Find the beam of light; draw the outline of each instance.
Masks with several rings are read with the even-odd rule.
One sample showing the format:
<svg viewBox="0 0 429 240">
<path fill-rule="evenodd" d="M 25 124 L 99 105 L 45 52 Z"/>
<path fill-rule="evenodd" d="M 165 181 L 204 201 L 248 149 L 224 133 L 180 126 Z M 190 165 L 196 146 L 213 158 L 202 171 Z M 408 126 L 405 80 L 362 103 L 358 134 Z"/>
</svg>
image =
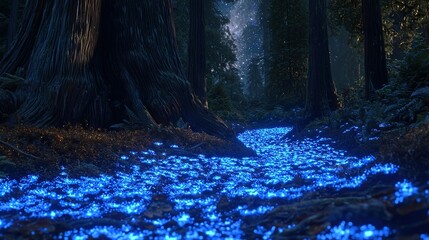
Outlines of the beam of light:
<svg viewBox="0 0 429 240">
<path fill-rule="evenodd" d="M 60 221 L 66 217 L 76 219 L 95 221 L 115 213 L 127 216 L 122 226 L 106 226 L 102 224 L 89 228 L 69 230 L 58 235 L 59 238 L 83 239 L 102 237 L 118 239 L 162 238 L 240 238 L 244 237 L 241 227 L 243 218 L 262 216 L 281 204 L 286 204 L 299 199 L 307 193 L 318 192 L 334 193 L 343 189 L 360 187 L 371 176 L 382 177 L 389 174 L 396 174 L 398 167 L 392 164 L 379 164 L 373 156 L 359 158 L 349 155 L 346 151 L 334 149 L 329 145 L 330 139 L 325 138 L 305 139 L 299 142 L 282 139 L 292 128 L 271 128 L 245 131 L 237 138 L 259 155 L 251 158 L 211 157 L 200 155 L 195 157 L 179 156 L 167 156 L 162 159 L 157 159 L 161 146 L 143 151 L 134 151 L 118 158 L 118 164 L 122 167 L 113 175 L 102 175 L 95 177 L 70 178 L 65 167 L 57 178 L 50 181 L 42 180 L 33 175 L 18 180 L 0 179 L 0 216 L 9 216 L 0 218 L 0 230 L 8 228 L 22 221 L 47 218 Z M 345 229 L 349 224 L 345 224 L 332 228 L 328 231 L 349 231 L 358 236 L 380 236 L 387 233 L 382 229 L 376 229 L 367 224 L 364 230 L 355 226 Z M 416 193 L 415 188 L 405 181 L 397 184 L 397 199 L 404 198 Z M 279 233 L 285 229 L 256 227 L 254 233 L 269 238 L 274 233 Z M 165 211 L 153 210 L 152 204 L 158 201 L 152 199 L 159 194 L 167 197 L 161 203 L 168 206 Z M 122 163 L 132 157 L 140 162 L 130 166 Z M 155 226 L 152 231 L 138 226 Z M 180 148 L 178 144 L 164 147 Z"/>
</svg>

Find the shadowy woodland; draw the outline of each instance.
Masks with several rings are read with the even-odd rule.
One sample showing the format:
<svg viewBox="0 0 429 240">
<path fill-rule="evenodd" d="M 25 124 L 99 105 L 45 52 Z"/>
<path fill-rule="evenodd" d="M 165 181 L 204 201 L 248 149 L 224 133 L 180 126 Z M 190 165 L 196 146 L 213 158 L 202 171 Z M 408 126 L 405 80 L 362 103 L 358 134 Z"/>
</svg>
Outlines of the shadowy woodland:
<svg viewBox="0 0 429 240">
<path fill-rule="evenodd" d="M 46 81 L 46 78 L 55 77 L 59 73 L 45 73 L 54 66 L 38 64 L 51 56 L 36 54 L 46 48 L 34 28 L 49 20 L 25 11 L 25 1 L 0 1 L 0 55 L 2 59 L 0 89 L 0 109 L 3 131 L 25 124 L 44 126 L 80 125 L 85 129 L 151 129 L 167 126 L 175 128 L 189 128 L 225 138 L 232 137 L 231 125 L 237 130 L 256 126 L 295 125 L 292 135 L 302 134 L 304 129 L 328 126 L 333 135 L 347 144 L 365 146 L 381 153 L 382 159 L 412 159 L 419 155 L 424 156 L 429 118 L 429 65 L 427 4 L 420 1 L 397 1 L 393 3 L 386 1 L 319 1 L 310 5 L 305 1 L 258 1 L 256 24 L 245 25 L 239 39 L 235 39 L 230 29 L 230 18 L 219 6 L 238 2 L 210 0 L 200 5 L 186 1 L 172 1 L 172 29 L 165 32 L 165 49 L 177 47 L 177 63 L 173 56 L 165 65 L 161 79 L 170 79 L 171 83 L 183 82 L 182 87 L 154 85 L 152 90 L 133 91 L 141 84 L 148 86 L 158 77 L 145 83 L 134 82 L 132 74 L 149 79 L 147 68 L 157 59 L 168 59 L 155 54 L 147 65 L 127 70 L 126 76 L 117 64 L 113 73 L 106 73 L 98 55 L 109 52 L 109 41 L 94 44 L 93 61 L 83 71 L 95 71 L 93 77 L 107 81 L 91 87 L 76 87 L 77 82 L 64 83 L 64 88 L 53 88 L 67 79 Z M 26 140 L 3 134 L 1 136 L 3 154 L 14 152 L 19 155 L 17 142 Z M 179 93 L 191 88 L 195 91 L 185 99 L 182 95 L 171 95 L 167 98 L 155 93 L 172 87 Z M 249 54 L 245 67 L 237 63 L 237 40 Z M 103 29 L 103 15 L 109 7 L 102 7 L 98 21 L 100 26 L 98 39 L 108 39 L 102 34 L 115 35 Z M 70 36 L 56 35 L 51 40 L 67 47 L 67 38 L 79 33 L 69 32 Z M 64 61 L 60 67 L 63 73 L 72 67 L 64 54 L 54 61 Z M 347 124 L 358 126 L 359 130 L 350 134 L 342 134 L 341 128 Z M 44 11 L 56 8 L 41 0 L 32 4 Z M 47 92 L 30 90 L 40 87 L 57 91 L 58 96 L 47 97 Z M 108 76 L 126 81 L 117 85 Z M 143 49 L 149 47 L 152 43 L 147 41 L 140 44 Z M 71 18 L 67 24 L 60 28 L 73 27 Z M 103 58 L 116 58 L 118 53 L 113 53 Z M 226 120 L 228 127 L 211 112 Z M 401 146 L 395 145 L 397 139 L 401 139 Z M 89 94 L 78 97 L 83 91 Z M 174 37 L 174 44 L 167 39 Z M 210 114 L 204 114 L 208 106 Z"/>
<path fill-rule="evenodd" d="M 359 157 L 374 155 L 379 163 L 393 163 L 401 167 L 399 175 L 423 183 L 419 190 L 427 192 L 429 167 L 429 2 L 418 0 L 305 0 L 70 0 L 0 0 L 0 179 L 18 179 L 32 174 L 51 181 L 67 168 L 67 179 L 116 173 L 119 159 L 134 151 L 151 151 L 158 164 L 172 155 L 192 158 L 178 161 L 210 160 L 211 156 L 255 157 L 256 153 L 237 139 L 237 134 L 247 130 L 267 127 L 290 126 L 294 128 L 275 143 L 270 139 L 271 147 L 307 139 L 330 139 L 330 145 Z M 276 206 L 262 213 L 261 218 L 246 217 L 239 227 L 247 237 L 256 238 L 256 226 L 272 227 L 273 223 L 287 230 L 271 232 L 273 237 L 313 237 L 332 223 L 345 219 L 374 219 L 387 222 L 397 229 L 400 236 L 415 237 L 428 227 L 428 204 L 416 197 L 417 205 L 410 201 L 398 207 L 392 204 L 396 186 L 386 186 L 374 177 L 358 188 L 331 192 L 307 192 L 298 201 Z M 35 232 L 54 234 L 67 224 L 64 219 L 57 220 L 52 214 L 49 221 L 32 224 L 23 225 L 18 221 L 8 233 L 12 238 L 24 232 L 29 236 Z M 151 204 L 138 219 L 138 224 L 175 213 L 172 202 L 166 196 L 154 194 Z M 242 205 L 263 207 L 252 186 L 253 195 L 244 199 L 220 197 L 214 205 L 219 211 L 228 212 Z M 287 188 L 296 189 L 310 182 L 305 176 L 293 175 Z M 134 154 L 122 167 L 130 168 L 144 159 Z M 84 223 L 96 225 L 91 218 L 75 222 L 71 229 Z M 336 164 L 332 171 L 349 171 Z M 161 181 L 152 192 L 162 188 Z M 0 230 L 6 227 L 0 218 Z M 204 194 L 218 193 L 208 189 Z M 176 221 L 167 222 L 176 228 Z M 153 231 L 158 225 L 148 225 Z M 180 215 L 189 220 L 190 215 Z M 218 160 L 220 165 L 228 161 Z M 156 145 L 157 152 L 150 150 Z"/>
</svg>

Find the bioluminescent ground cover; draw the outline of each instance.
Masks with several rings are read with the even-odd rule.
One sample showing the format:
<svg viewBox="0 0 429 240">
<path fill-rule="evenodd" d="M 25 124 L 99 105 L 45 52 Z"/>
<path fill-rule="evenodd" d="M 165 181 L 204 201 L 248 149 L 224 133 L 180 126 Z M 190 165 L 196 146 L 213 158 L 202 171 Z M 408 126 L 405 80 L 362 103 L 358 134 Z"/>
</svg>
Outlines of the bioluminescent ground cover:
<svg viewBox="0 0 429 240">
<path fill-rule="evenodd" d="M 162 142 L 156 142 L 151 150 L 139 152 L 133 152 L 118 159 L 118 170 L 115 175 L 102 175 L 98 177 L 83 177 L 75 179 L 69 177 L 65 168 L 58 177 L 51 181 L 42 180 L 37 176 L 31 175 L 18 180 L 0 179 L 0 238 L 18 226 L 35 222 L 25 235 L 49 234 L 58 239 L 85 239 L 103 237 L 114 239 L 140 239 L 144 238 L 175 239 L 194 239 L 217 238 L 237 239 L 245 238 L 250 227 L 253 235 L 261 239 L 268 239 L 277 234 L 293 230 L 298 227 L 299 222 L 279 227 L 279 223 L 249 226 L 249 223 L 280 206 L 299 201 L 310 196 L 326 196 L 361 187 L 370 178 L 387 178 L 398 171 L 398 166 L 391 164 L 379 164 L 373 156 L 359 158 L 349 155 L 346 151 L 334 149 L 329 145 L 330 139 L 322 138 L 293 141 L 282 138 L 291 128 L 271 128 L 246 131 L 237 136 L 245 145 L 255 150 L 258 156 L 249 158 L 208 157 L 201 155 L 192 157 L 186 156 L 169 156 L 161 152 Z M 386 226 L 376 226 L 372 224 L 342 221 L 326 227 L 316 238 L 323 239 L 378 239 L 391 236 L 397 230 Z M 386 200 L 394 204 L 401 204 L 416 193 L 422 195 L 421 201 L 428 201 L 429 192 L 416 187 L 408 180 L 404 179 L 391 185 L 396 191 Z M 171 145 L 170 148 L 179 148 L 179 145 Z M 427 239 L 427 235 L 422 234 L 421 238 Z"/>
</svg>

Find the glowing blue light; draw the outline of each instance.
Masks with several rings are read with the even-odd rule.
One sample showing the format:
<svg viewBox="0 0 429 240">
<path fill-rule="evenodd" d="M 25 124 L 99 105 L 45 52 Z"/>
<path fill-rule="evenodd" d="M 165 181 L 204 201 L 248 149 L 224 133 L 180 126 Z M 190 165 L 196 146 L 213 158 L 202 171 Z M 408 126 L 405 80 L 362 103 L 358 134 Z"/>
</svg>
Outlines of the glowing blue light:
<svg viewBox="0 0 429 240">
<path fill-rule="evenodd" d="M 154 142 L 154 145 L 157 146 L 161 146 L 164 144 L 161 142 Z"/>
<path fill-rule="evenodd" d="M 272 234 L 273 234 L 276 229 L 277 228 L 273 226 L 271 229 L 267 230 L 263 227 L 262 226 L 258 226 L 254 231 L 255 234 L 262 235 L 262 239 L 271 239 Z"/>
<path fill-rule="evenodd" d="M 1 179 L 0 177 L 0 197 L 2 197 L 8 194 L 12 191 L 12 186 L 16 185 L 17 182 L 13 180 L 11 181 L 10 181 L 6 179 Z"/>
<path fill-rule="evenodd" d="M 0 229 L 5 229 L 10 227 L 13 223 L 12 221 L 4 220 L 5 219 L 0 219 Z M 0 235 L 1 237 L 1 232 Z"/>
<path fill-rule="evenodd" d="M 371 230 L 367 230 L 366 232 L 365 230 L 363 234 L 364 238 L 369 238 L 373 236 L 374 234 L 375 233 Z"/>
<path fill-rule="evenodd" d="M 244 216 L 248 216 L 261 215 L 266 213 L 272 210 L 275 207 L 267 206 L 261 206 L 255 209 L 251 209 L 250 211 L 247 207 L 240 206 L 236 209 L 240 212 L 240 214 Z"/>
<path fill-rule="evenodd" d="M 420 237 L 420 239 L 425 240 L 429 240 L 429 234 L 421 234 Z"/>
<path fill-rule="evenodd" d="M 174 219 L 176 220 L 176 221 L 180 227 L 182 227 L 186 224 L 191 223 L 193 219 L 190 217 L 191 216 L 185 213 L 183 213 Z"/>
<path fill-rule="evenodd" d="M 205 232 L 207 236 L 212 237 L 214 237 L 216 235 L 216 231 L 214 230 L 208 230 Z"/>
<path fill-rule="evenodd" d="M 75 229 L 62 233 L 62 237 L 70 239 L 86 239 L 101 236 L 116 239 L 167 238 L 215 238 L 236 239 L 244 236 L 240 219 L 265 214 L 273 209 L 279 204 L 286 204 L 311 192 L 360 187 L 370 175 L 394 174 L 399 168 L 392 164 L 375 164 L 376 159 L 372 156 L 360 158 L 349 156 L 346 151 L 333 149 L 329 144 L 332 140 L 327 138 L 306 139 L 302 141 L 280 140 L 292 128 L 271 128 L 243 132 L 238 137 L 245 145 L 254 149 L 258 156 L 239 159 L 228 157 L 208 157 L 202 154 L 195 157 L 169 155 L 158 158 L 163 153 L 149 149 L 145 151 L 133 151 L 119 158 L 123 160 L 138 159 L 130 166 L 119 160 L 121 168 L 113 176 L 85 177 L 75 179 L 68 177 L 66 169 L 62 167 L 62 173 L 53 181 L 42 181 L 36 176 L 29 176 L 18 180 L 0 179 L 0 216 L 6 212 L 18 213 L 19 219 L 0 219 L 0 228 L 7 228 L 15 222 L 28 219 L 49 218 L 58 219 L 66 215 L 76 219 L 102 218 L 108 214 L 119 213 L 130 216 L 122 227 L 96 226 L 90 229 Z M 162 215 L 163 219 L 150 219 L 143 217 L 155 194 L 165 195 L 171 206 Z M 357 234 L 363 238 L 370 238 L 380 236 L 380 230 L 367 226 L 351 232 L 351 226 L 347 225 L 339 232 L 345 234 Z M 263 240 L 272 237 L 275 231 L 282 232 L 284 228 L 260 227 L 255 230 Z M 154 231 L 137 228 L 141 222 L 157 227 Z M 252 205 L 247 205 L 241 199 L 251 199 Z M 221 208 L 222 204 L 228 207 L 226 211 Z M 179 148 L 176 144 L 169 148 Z M 171 221 L 178 223 L 171 226 Z M 237 199 L 240 205 L 235 205 Z"/>
<path fill-rule="evenodd" d="M 377 164 L 369 170 L 373 174 L 381 173 L 386 174 L 392 174 L 396 173 L 399 169 L 399 167 L 393 164 L 389 163 L 387 164 Z"/>
<path fill-rule="evenodd" d="M 364 225 L 359 227 L 350 222 L 346 222 L 342 221 L 339 225 L 333 227 L 329 226 L 325 231 L 318 235 L 317 234 L 317 239 L 325 240 L 326 239 L 380 239 L 384 237 L 389 237 L 392 232 L 388 227 L 384 227 L 381 229 L 376 229 L 373 225 L 369 224 L 370 225 Z"/>
<path fill-rule="evenodd" d="M 416 194 L 418 192 L 418 188 L 413 186 L 412 183 L 407 180 L 403 180 L 403 182 L 399 182 L 395 184 L 396 189 L 395 196 L 395 204 L 403 203 L 404 199 Z"/>
</svg>

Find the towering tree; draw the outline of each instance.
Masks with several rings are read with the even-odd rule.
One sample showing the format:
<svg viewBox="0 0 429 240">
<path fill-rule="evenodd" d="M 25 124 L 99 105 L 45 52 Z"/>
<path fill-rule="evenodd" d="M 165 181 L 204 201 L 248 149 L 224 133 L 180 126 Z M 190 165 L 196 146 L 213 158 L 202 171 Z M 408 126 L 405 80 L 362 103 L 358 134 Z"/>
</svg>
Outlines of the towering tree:
<svg viewBox="0 0 429 240">
<path fill-rule="evenodd" d="M 15 37 L 18 23 L 18 11 L 20 3 L 20 1 L 18 0 L 13 0 L 10 7 L 11 8 L 10 10 L 9 23 L 7 45 L 8 43 L 8 48 L 10 48 Z"/>
<path fill-rule="evenodd" d="M 365 66 L 365 96 L 368 98 L 373 91 L 382 88 L 387 82 L 386 56 L 385 55 L 384 40 L 382 24 L 380 4 L 379 0 L 362 0 L 363 23 L 364 37 Z"/>
<path fill-rule="evenodd" d="M 201 101 L 207 106 L 206 88 L 205 69 L 206 65 L 205 50 L 205 40 L 204 5 L 204 0 L 190 0 L 190 30 L 189 37 L 188 54 L 189 58 L 188 65 L 188 78 L 190 81 L 194 91 Z"/>
<path fill-rule="evenodd" d="M 310 21 L 309 44 L 309 66 L 306 101 L 306 105 L 305 109 L 307 119 L 311 119 L 327 115 L 330 111 L 338 108 L 338 101 L 331 75 L 329 50 L 327 26 L 326 4 L 326 0 L 309 0 L 309 15 Z"/>
<path fill-rule="evenodd" d="M 307 46 L 308 18 L 304 3 L 299 0 L 271 0 L 271 5 L 269 9 L 268 27 L 270 28 L 269 47 L 269 62 L 267 70 L 267 94 L 270 100 L 277 103 L 283 102 L 287 99 L 296 99 L 303 100 L 305 93 L 305 80 L 307 72 Z"/>
<path fill-rule="evenodd" d="M 105 127 L 129 117 L 145 125 L 166 124 L 173 124 L 180 118 L 189 123 L 192 129 L 223 137 L 232 137 L 232 131 L 218 118 L 207 110 L 194 94 L 182 71 L 177 54 L 174 31 L 171 18 L 171 0 L 126 0 L 122 1 L 110 0 L 68 0 L 58 1 L 36 0 L 27 2 L 27 8 L 32 10 L 25 19 L 32 28 L 28 29 L 25 24 L 17 42 L 2 61 L 0 74 L 7 73 L 14 73 L 18 67 L 26 67 L 26 76 L 29 86 L 25 89 L 28 95 L 18 111 L 23 121 L 37 126 L 60 125 L 67 123 L 86 123 L 95 127 Z M 35 11 L 33 7 L 39 7 L 39 11 Z M 28 45 L 18 44 L 27 41 Z M 25 53 L 25 47 L 31 54 Z"/>
</svg>

